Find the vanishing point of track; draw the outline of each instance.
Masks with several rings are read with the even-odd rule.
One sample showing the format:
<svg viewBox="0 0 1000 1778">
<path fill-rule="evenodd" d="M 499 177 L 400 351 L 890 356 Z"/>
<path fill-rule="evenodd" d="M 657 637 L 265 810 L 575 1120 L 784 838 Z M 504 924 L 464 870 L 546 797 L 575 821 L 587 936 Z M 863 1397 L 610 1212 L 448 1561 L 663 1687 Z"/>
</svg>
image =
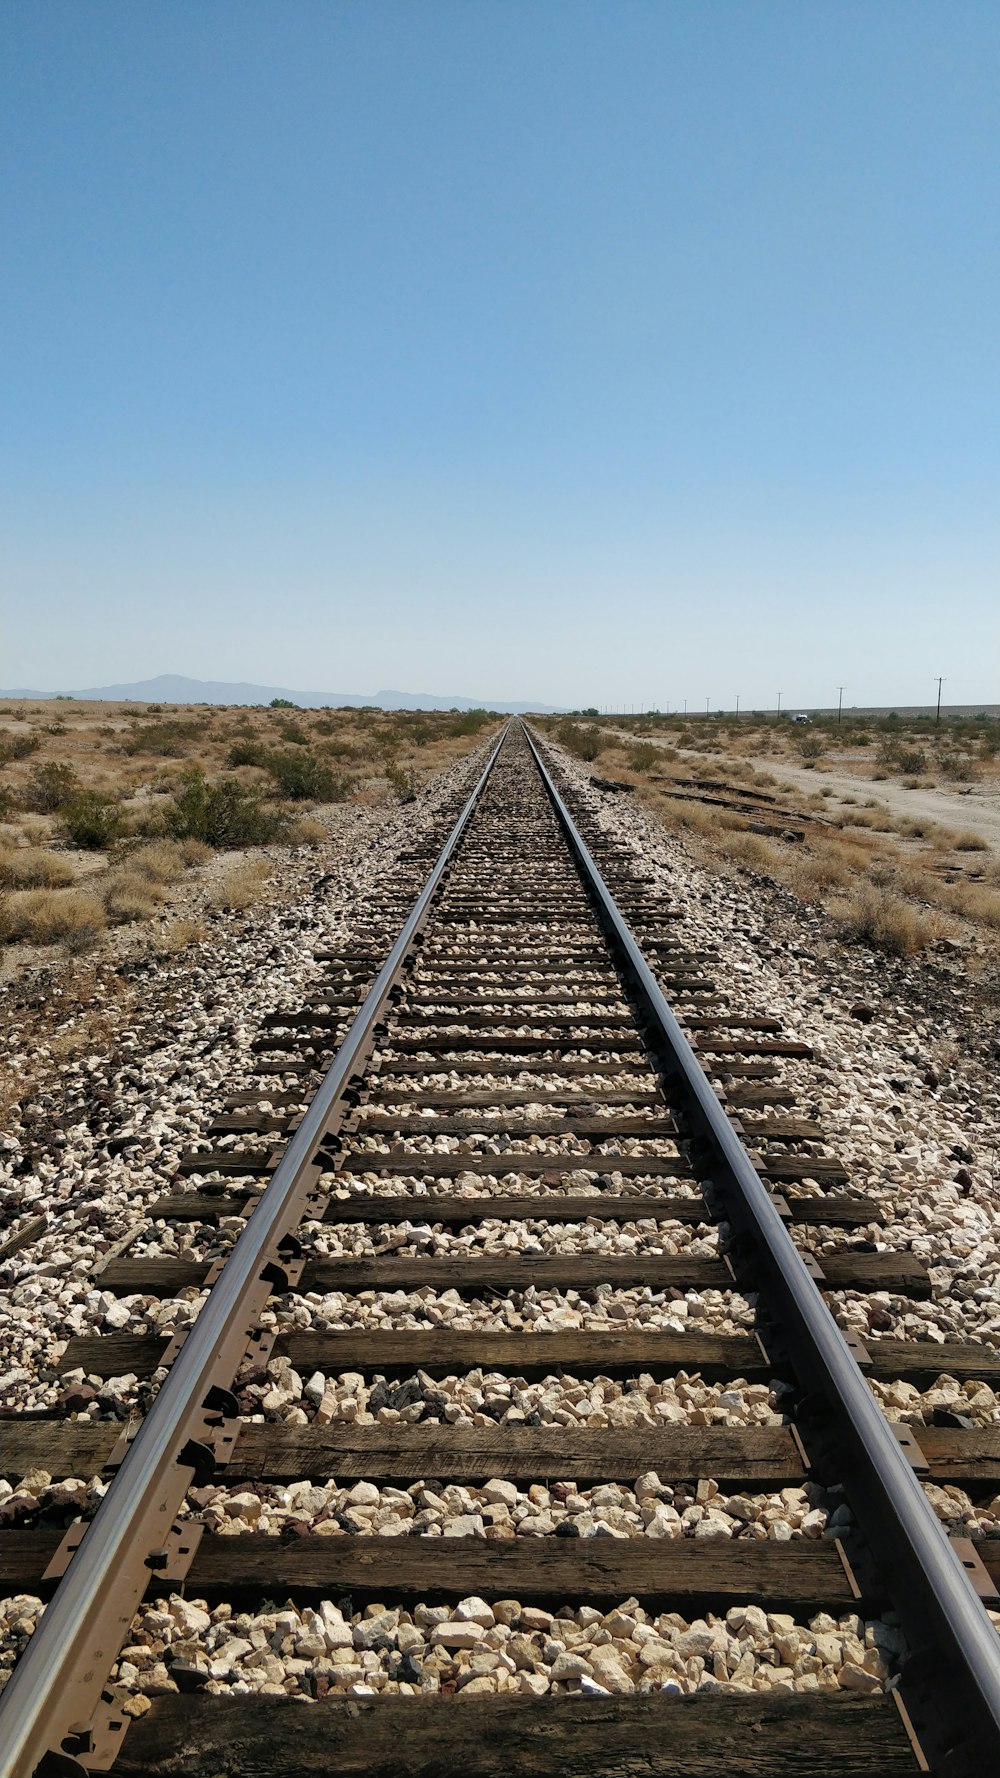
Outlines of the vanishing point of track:
<svg viewBox="0 0 1000 1778">
<path fill-rule="evenodd" d="M 100 1274 L 101 1289 L 155 1296 L 212 1287 L 187 1336 L 71 1340 L 62 1368 L 163 1378 L 138 1429 L 51 1419 L 4 1425 L 4 1472 L 114 1476 L 93 1520 L 66 1533 L 0 1531 L 0 1580 L 51 1598 L 0 1702 L 0 1771 L 14 1778 L 40 1771 L 208 1774 L 649 1774 L 977 1774 L 1000 1769 L 1000 1643 L 982 1604 L 997 1598 L 972 1546 L 948 1539 L 925 1498 L 920 1478 L 993 1482 L 1000 1468 L 965 1427 L 894 1428 L 883 1418 L 865 1378 L 983 1377 L 1000 1366 L 980 1348 L 846 1339 L 823 1300 L 828 1288 L 926 1295 L 922 1263 L 850 1238 L 877 1218 L 834 1161 L 816 1152 L 817 1126 L 784 1114 L 779 1059 L 806 1054 L 769 1019 L 736 1016 L 683 935 L 683 913 L 645 879 L 638 858 L 594 832 L 585 840 L 528 730 L 510 722 L 435 859 L 417 846 L 352 949 L 320 957 L 325 977 L 305 1008 L 272 1017 L 257 1042 L 261 1083 L 213 1127 L 222 1145 L 195 1150 L 152 1215 L 171 1224 L 246 1218 L 224 1264 L 181 1258 L 120 1258 Z M 519 1610 L 593 1623 L 626 1600 L 650 1625 L 658 1612 L 720 1624 L 732 1610 L 893 1617 L 908 1651 L 890 1690 L 753 1689 L 738 1684 L 574 1693 L 587 1660 L 556 1691 L 370 1696 L 318 1690 L 315 1700 L 206 1692 L 195 1669 L 133 1723 L 109 1677 L 141 1600 L 169 1590 L 207 1599 L 281 1597 L 453 1605 L 469 1596 L 516 1630 Z M 706 1480 L 763 1493 L 813 1480 L 845 1488 L 844 1536 L 808 1539 L 576 1536 L 214 1536 L 182 1508 L 190 1490 L 211 1481 L 376 1480 L 404 1487 L 495 1480 L 564 1489 L 649 1475 L 680 1492 Z M 246 1417 L 238 1391 L 274 1357 L 329 1375 L 651 1377 L 785 1380 L 795 1425 L 441 1423 L 352 1423 L 329 1415 L 295 1427 Z M 752 1330 L 720 1334 L 629 1325 L 503 1332 L 438 1328 L 299 1334 L 265 1312 L 294 1292 L 451 1291 L 475 1301 L 540 1287 L 573 1293 L 585 1304 L 610 1289 L 739 1292 L 757 1306 Z M 309 1231 L 410 1225 L 415 1211 L 438 1227 L 589 1225 L 613 1237 L 597 1251 L 495 1245 L 489 1254 L 322 1256 Z M 720 1223 L 716 1257 L 671 1252 L 656 1230 Z M 485 1134 L 505 1143 L 432 1151 L 425 1137 Z M 843 1239 L 817 1261 L 809 1237 L 819 1226 Z M 638 1223 L 653 1237 L 615 1247 L 615 1230 Z M 394 920 L 400 934 L 385 960 L 378 935 Z M 561 1149 L 532 1149 L 528 1136 L 559 1137 Z"/>
</svg>

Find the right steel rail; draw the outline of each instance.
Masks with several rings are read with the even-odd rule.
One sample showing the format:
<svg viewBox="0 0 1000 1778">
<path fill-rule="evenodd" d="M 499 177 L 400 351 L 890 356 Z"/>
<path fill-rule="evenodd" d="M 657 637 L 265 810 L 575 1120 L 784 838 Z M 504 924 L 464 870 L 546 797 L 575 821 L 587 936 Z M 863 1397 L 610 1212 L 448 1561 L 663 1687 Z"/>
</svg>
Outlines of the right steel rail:
<svg viewBox="0 0 1000 1778">
<path fill-rule="evenodd" d="M 906 1704 L 923 1746 L 934 1745 L 935 1771 L 970 1778 L 1000 1771 L 1000 1638 L 969 1582 L 908 1461 L 698 1059 L 639 948 L 525 725 L 526 737 L 559 820 L 611 940 L 663 1052 L 697 1108 L 698 1119 L 719 1164 L 722 1183 L 755 1240 L 759 1258 L 785 1310 L 791 1360 L 805 1386 L 823 1394 L 865 1537 L 902 1619 L 912 1653 L 907 1667 L 920 1681 L 905 1688 Z M 921 1690 L 924 1684 L 930 1710 L 925 1720 Z"/>
</svg>

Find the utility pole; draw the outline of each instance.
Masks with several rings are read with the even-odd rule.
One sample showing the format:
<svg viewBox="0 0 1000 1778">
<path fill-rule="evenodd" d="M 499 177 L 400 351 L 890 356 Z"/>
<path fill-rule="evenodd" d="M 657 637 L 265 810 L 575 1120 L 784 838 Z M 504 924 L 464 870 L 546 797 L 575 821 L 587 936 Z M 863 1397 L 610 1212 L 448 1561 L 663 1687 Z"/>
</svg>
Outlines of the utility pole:
<svg viewBox="0 0 1000 1778">
<path fill-rule="evenodd" d="M 842 695 L 845 688 L 842 686 L 838 686 L 838 725 L 841 723 L 842 715 Z"/>
<path fill-rule="evenodd" d="M 709 715 L 709 707 L 710 701 L 708 697 L 706 697 L 706 719 Z"/>
<path fill-rule="evenodd" d="M 684 712 L 685 718 L 687 713 L 687 700 L 685 697 L 684 702 Z"/>
<path fill-rule="evenodd" d="M 780 718 L 781 711 L 781 701 L 782 693 L 780 690 L 777 695 L 777 713 Z"/>
<path fill-rule="evenodd" d="M 938 688 L 937 699 L 935 726 L 938 727 L 940 723 L 941 697 L 942 693 L 943 676 L 938 676 L 937 681 Z"/>
<path fill-rule="evenodd" d="M 736 714 L 737 720 L 739 716 L 740 694 L 736 694 Z"/>
</svg>

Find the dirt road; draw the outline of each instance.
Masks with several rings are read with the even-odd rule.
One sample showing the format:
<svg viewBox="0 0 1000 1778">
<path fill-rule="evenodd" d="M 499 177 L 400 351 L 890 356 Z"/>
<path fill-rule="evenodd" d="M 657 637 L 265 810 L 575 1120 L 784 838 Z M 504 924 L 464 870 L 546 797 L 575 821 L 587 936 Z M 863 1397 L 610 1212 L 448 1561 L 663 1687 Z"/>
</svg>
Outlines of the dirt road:
<svg viewBox="0 0 1000 1778">
<path fill-rule="evenodd" d="M 995 850 L 1000 850 L 1000 792 L 973 789 L 970 794 L 939 788 L 906 789 L 900 782 L 893 780 L 875 782 L 849 773 L 791 766 L 784 759 L 759 757 L 753 762 L 773 774 L 782 784 L 799 790 L 813 792 L 826 788 L 833 790 L 838 797 L 851 796 L 863 801 L 871 796 L 885 805 L 894 816 L 934 820 L 946 826 L 976 832 Z"/>
</svg>

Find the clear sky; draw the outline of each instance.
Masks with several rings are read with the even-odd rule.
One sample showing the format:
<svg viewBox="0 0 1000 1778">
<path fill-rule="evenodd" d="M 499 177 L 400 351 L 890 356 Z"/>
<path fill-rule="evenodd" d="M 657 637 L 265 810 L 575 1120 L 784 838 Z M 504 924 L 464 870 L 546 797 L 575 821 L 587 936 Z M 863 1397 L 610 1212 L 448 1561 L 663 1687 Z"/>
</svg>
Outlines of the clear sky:
<svg viewBox="0 0 1000 1778">
<path fill-rule="evenodd" d="M 929 701 L 942 672 L 948 701 L 997 699 L 1000 512 L 1000 10 L 994 0 L 235 0 L 8 0 L 0 13 L 0 460 L 4 612 L 0 683 L 56 690 L 177 672 L 325 690 L 411 689 L 571 703 L 700 704 L 828 703 Z"/>
</svg>

